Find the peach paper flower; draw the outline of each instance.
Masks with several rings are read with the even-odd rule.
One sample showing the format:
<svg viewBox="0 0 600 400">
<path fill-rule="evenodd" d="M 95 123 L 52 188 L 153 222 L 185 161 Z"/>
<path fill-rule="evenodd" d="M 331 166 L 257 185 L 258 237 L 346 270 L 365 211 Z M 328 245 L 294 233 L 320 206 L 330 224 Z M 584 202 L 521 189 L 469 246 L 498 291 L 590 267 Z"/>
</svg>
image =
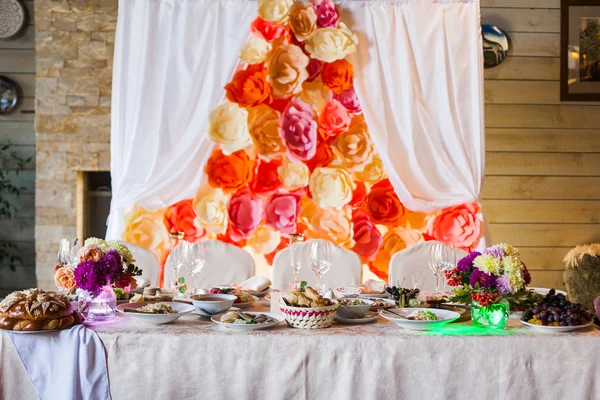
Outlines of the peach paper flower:
<svg viewBox="0 0 600 400">
<path fill-rule="evenodd" d="M 252 139 L 249 133 L 247 120 L 248 114 L 246 110 L 233 103 L 225 102 L 217 107 L 209 114 L 209 123 L 208 136 L 210 140 L 221 145 L 222 150 L 225 155 L 229 155 L 239 150 L 243 149 L 252 145 Z"/>
<path fill-rule="evenodd" d="M 210 185 L 215 188 L 220 188 L 226 191 L 234 191 L 246 186 L 252 180 L 254 168 L 254 163 L 243 150 L 235 152 L 230 155 L 226 155 L 219 149 L 215 149 L 207 162 L 204 170 Z"/>
<path fill-rule="evenodd" d="M 237 71 L 234 75 L 230 83 L 225 86 L 226 94 L 228 100 L 233 103 L 237 103 L 241 107 L 251 107 L 264 103 L 268 104 L 272 98 L 272 90 L 271 86 L 267 81 L 267 71 L 262 64 L 256 64 L 254 65 L 249 65 L 246 69 Z"/>
<path fill-rule="evenodd" d="M 228 233 L 232 240 L 237 241 L 244 239 L 248 239 L 261 222 L 263 211 L 263 204 L 262 200 L 252 195 L 248 188 L 242 188 L 231 197 L 228 208 L 228 212 L 230 224 L 229 225 L 230 230 Z"/>
<path fill-rule="evenodd" d="M 322 76 L 323 84 L 336 94 L 343 92 L 352 88 L 353 76 L 353 65 L 344 59 L 340 59 L 333 62 L 323 64 L 322 69 Z"/>
<path fill-rule="evenodd" d="M 285 145 L 283 139 L 280 134 L 279 113 L 266 105 L 262 105 L 249 109 L 249 132 L 253 140 L 256 150 L 263 158 L 270 159 L 285 154 Z"/>
<path fill-rule="evenodd" d="M 74 272 L 75 268 L 70 266 L 65 266 L 57 269 L 54 278 L 55 284 L 58 289 L 66 293 L 70 293 L 77 289 L 77 285 L 74 278 Z"/>
<path fill-rule="evenodd" d="M 222 189 L 218 188 L 213 188 L 209 185 L 205 184 L 200 188 L 195 197 L 192 205 L 196 213 L 199 225 L 209 232 L 217 234 L 226 232 L 228 223 L 228 206 L 229 196 L 224 193 Z"/>
<path fill-rule="evenodd" d="M 284 23 L 288 20 L 288 16 L 290 8 L 294 2 L 293 0 L 257 0 L 258 10 L 258 15 L 262 18 L 267 21 L 280 23 Z"/>
<path fill-rule="evenodd" d="M 195 241 L 201 238 L 205 235 L 205 231 L 197 222 L 196 217 L 196 213 L 192 204 L 192 199 L 183 200 L 167 208 L 165 215 L 165 225 L 169 233 L 170 232 L 184 232 L 186 240 Z"/>
<path fill-rule="evenodd" d="M 328 240 L 340 246 L 352 247 L 352 228 L 351 211 L 349 207 L 343 207 L 339 209 L 334 208 L 326 209 L 318 208 L 311 219 L 311 224 L 313 229 L 307 232 L 308 238 L 323 239 Z"/>
<path fill-rule="evenodd" d="M 477 216 L 481 211 L 478 203 L 467 203 L 443 209 L 437 217 L 432 222 L 428 233 L 436 240 L 448 246 L 455 246 L 470 251 L 475 247 L 479 240 L 481 233 L 481 222 Z"/>
<path fill-rule="evenodd" d="M 289 25 L 297 40 L 301 42 L 307 39 L 317 28 L 317 15 L 311 3 L 302 3 L 301 1 L 297 1 L 290 7 Z"/>
<path fill-rule="evenodd" d="M 334 150 L 341 158 L 349 171 L 362 171 L 366 165 L 370 163 L 372 159 L 374 151 L 373 144 L 371 141 L 366 122 L 362 119 L 355 119 L 352 123 L 349 129 L 336 137 L 333 143 Z"/>
<path fill-rule="evenodd" d="M 269 53 L 272 49 L 272 45 L 262 38 L 253 38 L 242 47 L 240 54 L 240 58 L 245 62 L 249 64 L 257 64 L 262 63 L 266 60 Z"/>
<path fill-rule="evenodd" d="M 374 155 L 371 162 L 365 166 L 363 170 L 355 172 L 356 177 L 361 180 L 368 183 L 375 183 L 380 181 L 386 178 L 386 175 L 383 164 L 380 158 L 375 154 Z"/>
<path fill-rule="evenodd" d="M 267 202 L 265 209 L 265 213 L 266 223 L 275 230 L 285 234 L 295 233 L 296 229 L 296 221 L 298 213 L 298 206 L 300 199 L 300 195 L 292 193 L 283 192 L 274 194 Z"/>
<path fill-rule="evenodd" d="M 297 98 L 310 105 L 315 113 L 315 114 L 319 113 L 332 98 L 331 92 L 325 88 L 321 82 L 317 81 L 313 82 L 305 82 L 303 85 L 303 91 L 298 94 Z"/>
<path fill-rule="evenodd" d="M 325 137 L 334 137 L 347 130 L 350 125 L 352 117 L 341 103 L 334 99 L 327 102 L 323 109 L 321 111 L 319 118 L 319 130 Z"/>
<path fill-rule="evenodd" d="M 293 45 L 282 45 L 274 50 L 268 63 L 268 79 L 272 86 L 273 90 L 275 96 L 284 98 L 289 97 L 302 91 L 302 84 L 309 77 L 307 67 L 309 63 L 309 57 L 303 53 L 300 47 Z"/>
<path fill-rule="evenodd" d="M 388 277 L 388 271 L 389 263 L 393 255 L 398 252 L 417 243 L 424 241 L 422 233 L 416 230 L 409 230 L 401 227 L 398 227 L 389 231 L 384 235 L 382 244 L 374 260 L 369 265 L 369 269 L 379 277 L 379 278 L 387 281 Z"/>
<path fill-rule="evenodd" d="M 284 162 L 277 170 L 279 178 L 285 188 L 289 190 L 293 190 L 306 187 L 308 185 L 310 174 L 308 167 L 304 163 L 300 162 Z"/>
<path fill-rule="evenodd" d="M 331 62 L 344 58 L 349 54 L 356 52 L 356 46 L 358 43 L 358 37 L 351 31 L 343 23 L 339 23 L 338 28 L 329 27 L 316 30 L 305 42 L 305 49 L 312 57 L 324 62 Z"/>
<path fill-rule="evenodd" d="M 315 169 L 311 175 L 309 182 L 310 193 L 315 204 L 323 208 L 340 208 L 351 201 L 353 195 L 354 185 L 350 174 L 345 170 L 341 168 L 329 167 Z"/>
<path fill-rule="evenodd" d="M 281 134 L 284 140 L 289 158 L 293 161 L 298 161 L 309 160 L 315 155 L 317 142 L 317 125 L 311 107 L 299 99 L 293 99 L 283 112 L 280 119 L 281 130 Z"/>
<path fill-rule="evenodd" d="M 281 233 L 272 229 L 266 225 L 260 225 L 254 232 L 250 238 L 247 243 L 252 249 L 256 254 L 266 254 L 271 253 L 276 250 L 279 245 L 281 241 Z"/>
<path fill-rule="evenodd" d="M 164 223 L 164 210 L 150 211 L 136 205 L 131 211 L 126 214 L 124 219 L 125 226 L 124 231 L 122 236 L 124 241 L 144 248 L 149 250 L 155 254 L 163 266 L 169 251 L 169 239 L 168 232 Z M 159 282 L 162 282 L 162 272 L 159 272 Z"/>
</svg>

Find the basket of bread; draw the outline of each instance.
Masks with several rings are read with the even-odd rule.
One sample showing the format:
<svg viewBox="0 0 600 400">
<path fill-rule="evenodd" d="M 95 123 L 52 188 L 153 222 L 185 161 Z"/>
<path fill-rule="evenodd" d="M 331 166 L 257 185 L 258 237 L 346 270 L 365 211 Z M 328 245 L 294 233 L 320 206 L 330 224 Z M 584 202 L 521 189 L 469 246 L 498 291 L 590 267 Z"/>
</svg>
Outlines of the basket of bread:
<svg viewBox="0 0 600 400">
<path fill-rule="evenodd" d="M 334 300 L 323 298 L 317 291 L 310 287 L 306 287 L 303 292 L 301 289 L 295 289 L 280 298 L 280 310 L 284 316 L 289 326 L 297 328 L 310 329 L 319 329 L 331 326 L 337 309 L 339 306 L 338 302 Z"/>
<path fill-rule="evenodd" d="M 37 331 L 65 329 L 82 322 L 83 318 L 78 312 L 73 310 L 72 306 L 69 300 L 65 295 L 54 292 L 37 289 L 29 289 L 10 293 L 0 304 L 0 329 L 18 331 Z"/>
</svg>

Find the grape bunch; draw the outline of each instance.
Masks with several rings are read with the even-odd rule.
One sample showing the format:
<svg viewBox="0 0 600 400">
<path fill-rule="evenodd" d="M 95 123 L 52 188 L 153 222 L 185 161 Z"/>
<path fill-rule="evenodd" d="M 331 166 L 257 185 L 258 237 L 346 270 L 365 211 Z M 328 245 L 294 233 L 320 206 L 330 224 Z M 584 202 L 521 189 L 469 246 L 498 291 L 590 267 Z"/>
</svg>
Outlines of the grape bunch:
<svg viewBox="0 0 600 400">
<path fill-rule="evenodd" d="M 408 305 L 411 299 L 415 299 L 420 291 L 418 288 L 413 289 L 403 288 L 399 288 L 395 286 L 390 287 L 386 287 L 386 292 L 389 294 L 399 303 L 400 307 L 404 307 Z"/>
<path fill-rule="evenodd" d="M 575 304 L 568 301 L 562 293 L 556 294 L 555 290 L 551 289 L 548 293 L 537 306 L 529 308 L 523 314 L 523 320 L 533 324 L 548 326 L 576 326 L 585 324 L 591 320 L 591 314 L 582 308 L 581 304 Z"/>
</svg>

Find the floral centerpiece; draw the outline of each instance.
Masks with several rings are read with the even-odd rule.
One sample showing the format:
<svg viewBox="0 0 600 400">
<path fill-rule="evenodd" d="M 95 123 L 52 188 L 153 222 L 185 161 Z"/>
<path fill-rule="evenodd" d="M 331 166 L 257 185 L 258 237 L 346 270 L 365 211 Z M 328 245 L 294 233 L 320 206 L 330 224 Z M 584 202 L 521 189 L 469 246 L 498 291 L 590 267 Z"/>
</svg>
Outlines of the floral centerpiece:
<svg viewBox="0 0 600 400">
<path fill-rule="evenodd" d="M 525 265 L 521 260 L 518 249 L 508 244 L 502 243 L 485 249 L 482 253 L 475 251 L 460 260 L 455 268 L 445 272 L 448 285 L 456 287 L 453 291 L 452 301 L 471 305 L 473 323 L 482 326 L 504 327 L 510 310 L 521 310 L 525 307 L 531 305 L 537 298 L 535 292 L 525 289 L 532 279 Z"/>
<path fill-rule="evenodd" d="M 129 291 L 136 288 L 136 281 L 133 277 L 141 275 L 142 271 L 134 264 L 135 260 L 127 246 L 117 241 L 106 241 L 95 238 L 90 238 L 85 241 L 84 245 L 79 251 L 77 265 L 60 265 L 56 266 L 55 281 L 57 288 L 69 294 L 73 294 L 78 288 L 93 294 L 99 292 L 106 286 Z"/>
</svg>

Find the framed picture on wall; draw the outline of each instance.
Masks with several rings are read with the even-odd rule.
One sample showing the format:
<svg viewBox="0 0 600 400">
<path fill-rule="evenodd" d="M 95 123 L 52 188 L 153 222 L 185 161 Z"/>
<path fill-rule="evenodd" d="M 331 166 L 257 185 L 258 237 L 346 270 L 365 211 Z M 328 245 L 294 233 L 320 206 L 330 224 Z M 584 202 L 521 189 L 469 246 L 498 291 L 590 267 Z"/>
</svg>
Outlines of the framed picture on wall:
<svg viewBox="0 0 600 400">
<path fill-rule="evenodd" d="M 561 101 L 600 101 L 600 0 L 561 0 L 561 26 L 560 71 L 561 75 L 560 79 Z"/>
</svg>

